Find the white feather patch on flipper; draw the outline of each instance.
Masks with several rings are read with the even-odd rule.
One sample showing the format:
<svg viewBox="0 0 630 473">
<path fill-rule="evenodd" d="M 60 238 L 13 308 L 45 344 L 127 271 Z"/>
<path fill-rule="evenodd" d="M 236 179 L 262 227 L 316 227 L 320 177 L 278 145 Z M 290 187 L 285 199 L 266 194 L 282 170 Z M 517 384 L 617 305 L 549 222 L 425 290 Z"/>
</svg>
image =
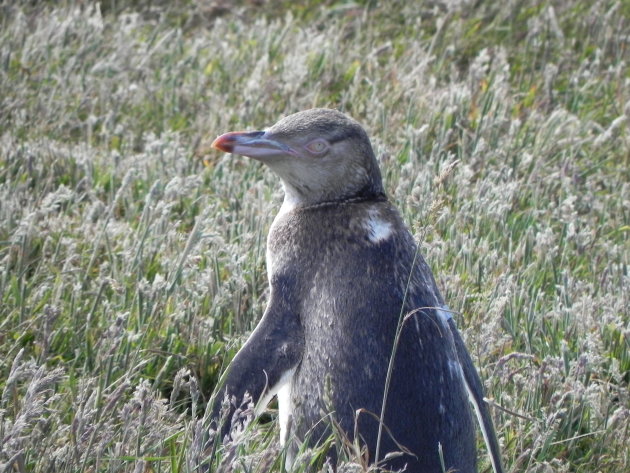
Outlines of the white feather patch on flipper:
<svg viewBox="0 0 630 473">
<path fill-rule="evenodd" d="M 460 376 L 465 387 L 470 402 L 473 406 L 474 411 L 487 448 L 488 454 L 490 458 L 494 473 L 501 471 L 499 465 L 496 464 L 496 460 L 493 455 L 491 449 L 490 437 L 483 420 L 483 417 L 481 411 L 482 408 L 477 401 L 468 383 L 467 382 L 460 363 L 458 363 Z"/>
</svg>

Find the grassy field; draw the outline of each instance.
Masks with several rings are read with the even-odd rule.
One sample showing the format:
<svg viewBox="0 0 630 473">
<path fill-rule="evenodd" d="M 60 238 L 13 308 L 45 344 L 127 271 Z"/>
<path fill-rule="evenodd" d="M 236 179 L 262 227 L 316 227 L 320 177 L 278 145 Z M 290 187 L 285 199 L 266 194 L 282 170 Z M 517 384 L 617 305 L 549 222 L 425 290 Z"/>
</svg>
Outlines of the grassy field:
<svg viewBox="0 0 630 473">
<path fill-rule="evenodd" d="M 346 110 L 369 129 L 389 193 L 416 234 L 485 382 L 508 472 L 617 473 L 630 470 L 630 5 L 629 1 L 393 1 L 311 1 L 298 8 L 288 2 L 206 2 L 2 2 L 0 12 L 0 472 L 191 472 L 201 453 L 205 408 L 219 375 L 261 315 L 266 302 L 265 236 L 282 197 L 278 179 L 255 162 L 207 150 L 208 139 L 229 130 L 263 128 L 286 114 L 319 105 Z M 274 421 L 254 424 L 235 441 L 213 452 L 212 466 L 219 471 L 279 471 L 283 462 Z M 360 459 L 349 447 L 341 471 L 361 471 Z M 318 452 L 304 451 L 295 470 L 319 461 Z M 490 471 L 480 440 L 480 472 Z"/>
</svg>

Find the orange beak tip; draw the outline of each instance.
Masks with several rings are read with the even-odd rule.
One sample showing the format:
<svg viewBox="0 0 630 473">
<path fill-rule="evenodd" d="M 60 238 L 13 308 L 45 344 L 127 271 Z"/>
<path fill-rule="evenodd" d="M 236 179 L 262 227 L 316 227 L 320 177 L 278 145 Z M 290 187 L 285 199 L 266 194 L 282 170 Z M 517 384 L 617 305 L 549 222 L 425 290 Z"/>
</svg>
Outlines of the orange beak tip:
<svg viewBox="0 0 630 473">
<path fill-rule="evenodd" d="M 213 148 L 218 150 L 222 150 L 222 148 L 220 146 L 220 138 L 222 137 L 218 137 L 214 139 L 210 145 L 210 148 Z"/>
<path fill-rule="evenodd" d="M 210 147 L 221 151 L 227 153 L 232 153 L 234 146 L 235 136 L 241 133 L 237 132 L 229 132 L 219 136 L 211 143 Z"/>
</svg>

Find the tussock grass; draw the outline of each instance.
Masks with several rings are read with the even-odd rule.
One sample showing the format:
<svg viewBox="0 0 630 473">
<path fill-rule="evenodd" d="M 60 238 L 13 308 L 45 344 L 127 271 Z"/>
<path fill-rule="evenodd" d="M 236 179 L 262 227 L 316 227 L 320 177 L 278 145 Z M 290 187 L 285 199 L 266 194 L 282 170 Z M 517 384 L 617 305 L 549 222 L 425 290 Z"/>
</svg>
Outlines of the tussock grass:
<svg viewBox="0 0 630 473">
<path fill-rule="evenodd" d="M 350 113 L 368 128 L 382 166 L 388 191 L 415 230 L 481 372 L 494 413 L 507 469 L 513 472 L 617 472 L 629 469 L 630 341 L 629 335 L 630 93 L 630 11 L 624 1 L 528 1 L 490 2 L 311 2 L 308 7 L 241 2 L 225 7 L 219 2 L 107 2 L 103 4 L 13 2 L 0 10 L 0 471 L 190 471 L 204 455 L 218 471 L 278 471 L 284 463 L 274 424 L 251 424 L 232 444 L 204 453 L 204 408 L 220 373 L 262 313 L 265 302 L 265 235 L 281 198 L 277 180 L 267 170 L 237 157 L 201 153 L 208 139 L 228 130 L 269 126 L 281 115 L 314 106 L 334 106 Z M 325 468 L 321 452 L 304 451 L 294 469 Z M 364 460 L 354 446 L 346 444 L 344 471 L 361 471 Z"/>
</svg>

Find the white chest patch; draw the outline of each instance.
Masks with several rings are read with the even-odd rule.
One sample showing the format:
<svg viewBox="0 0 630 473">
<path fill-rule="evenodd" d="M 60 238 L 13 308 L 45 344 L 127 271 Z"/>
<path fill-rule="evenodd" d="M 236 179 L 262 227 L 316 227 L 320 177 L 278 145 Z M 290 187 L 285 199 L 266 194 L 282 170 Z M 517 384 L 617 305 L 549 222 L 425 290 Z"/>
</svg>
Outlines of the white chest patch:
<svg viewBox="0 0 630 473">
<path fill-rule="evenodd" d="M 294 199 L 287 195 L 286 194 L 277 216 L 279 217 L 293 210 L 297 206 L 298 202 L 298 201 Z"/>
<path fill-rule="evenodd" d="M 292 379 L 296 369 L 295 367 L 283 373 L 276 384 L 268 388 L 259 401 L 256 406 L 255 415 L 258 416 L 263 412 L 273 396 L 277 395 L 278 399 L 279 407 L 280 437 L 282 445 L 288 436 L 292 409 L 290 400 Z"/>
<path fill-rule="evenodd" d="M 292 385 L 291 378 L 284 385 L 280 387 L 277 394 L 279 411 L 278 416 L 280 431 L 280 443 L 283 447 L 286 444 L 290 430 L 291 421 L 292 421 L 293 412 L 291 399 Z M 293 373 L 296 370 L 292 370 Z"/>
<path fill-rule="evenodd" d="M 380 218 L 377 212 L 371 210 L 368 217 L 365 222 L 365 226 L 368 233 L 369 240 L 373 243 L 378 243 L 388 239 L 392 234 L 392 227 L 391 223 L 385 221 Z"/>
</svg>

